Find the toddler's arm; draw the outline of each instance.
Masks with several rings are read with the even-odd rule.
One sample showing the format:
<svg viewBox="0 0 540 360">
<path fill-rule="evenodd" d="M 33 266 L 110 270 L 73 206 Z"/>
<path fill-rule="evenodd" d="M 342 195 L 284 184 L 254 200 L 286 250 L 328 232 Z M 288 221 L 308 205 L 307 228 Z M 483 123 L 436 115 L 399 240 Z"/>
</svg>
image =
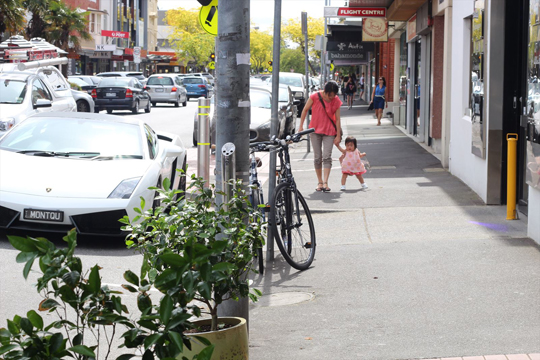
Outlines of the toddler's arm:
<svg viewBox="0 0 540 360">
<path fill-rule="evenodd" d="M 360 153 L 360 157 L 365 157 L 366 155 L 366 153 L 364 152 L 362 153 Z"/>
<path fill-rule="evenodd" d="M 336 146 L 340 151 L 341 152 L 343 153 L 341 154 L 345 154 L 346 150 L 342 148 L 338 143 Z"/>
</svg>

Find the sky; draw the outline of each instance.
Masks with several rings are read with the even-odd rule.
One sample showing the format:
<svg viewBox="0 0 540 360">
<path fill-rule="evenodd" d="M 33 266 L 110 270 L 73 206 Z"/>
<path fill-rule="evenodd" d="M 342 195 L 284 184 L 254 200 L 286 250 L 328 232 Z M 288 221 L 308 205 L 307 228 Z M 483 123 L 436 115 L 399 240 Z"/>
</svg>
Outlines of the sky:
<svg viewBox="0 0 540 360">
<path fill-rule="evenodd" d="M 319 18 L 323 18 L 325 4 L 325 0 L 282 0 L 282 21 L 292 18 L 300 19 L 302 11 L 308 12 L 308 17 Z M 259 26 L 260 30 L 273 30 L 274 10 L 274 0 L 251 0 L 250 16 L 252 24 Z M 158 0 L 158 8 L 161 10 L 167 10 L 179 7 L 187 9 L 198 8 L 201 6 L 197 0 Z M 345 0 L 328 0 L 332 7 L 342 6 Z"/>
</svg>

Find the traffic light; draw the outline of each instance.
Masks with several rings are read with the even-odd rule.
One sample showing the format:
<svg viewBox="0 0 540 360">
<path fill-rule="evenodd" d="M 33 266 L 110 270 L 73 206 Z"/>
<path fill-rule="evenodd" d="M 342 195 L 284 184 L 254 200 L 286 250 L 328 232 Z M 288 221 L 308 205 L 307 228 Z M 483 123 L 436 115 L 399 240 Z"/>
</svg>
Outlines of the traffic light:
<svg viewBox="0 0 540 360">
<path fill-rule="evenodd" d="M 272 61 L 268 61 L 268 65 L 271 66 L 272 66 L 273 62 Z"/>
<path fill-rule="evenodd" d="M 203 6 L 208 6 L 210 4 L 212 0 L 198 0 L 199 3 Z"/>
<path fill-rule="evenodd" d="M 211 53 L 210 58 L 213 62 L 215 59 L 215 53 Z"/>
</svg>

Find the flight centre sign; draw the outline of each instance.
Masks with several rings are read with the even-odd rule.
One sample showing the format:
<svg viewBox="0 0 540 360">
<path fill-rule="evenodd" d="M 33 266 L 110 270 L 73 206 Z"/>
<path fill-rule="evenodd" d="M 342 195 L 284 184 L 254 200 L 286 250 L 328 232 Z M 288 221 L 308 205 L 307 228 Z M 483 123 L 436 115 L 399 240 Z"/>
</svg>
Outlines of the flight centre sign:
<svg viewBox="0 0 540 360">
<path fill-rule="evenodd" d="M 386 18 L 386 8 L 362 7 L 324 7 L 324 17 L 359 17 L 363 18 L 374 17 L 379 17 Z"/>
</svg>

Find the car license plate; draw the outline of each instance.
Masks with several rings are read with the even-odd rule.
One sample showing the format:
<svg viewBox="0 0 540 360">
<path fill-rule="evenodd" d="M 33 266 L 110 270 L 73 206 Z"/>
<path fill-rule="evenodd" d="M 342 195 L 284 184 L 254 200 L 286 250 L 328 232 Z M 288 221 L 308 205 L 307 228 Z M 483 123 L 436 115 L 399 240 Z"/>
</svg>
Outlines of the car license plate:
<svg viewBox="0 0 540 360">
<path fill-rule="evenodd" d="M 155 91 L 158 92 L 164 92 L 164 89 L 162 88 L 156 88 Z"/>
<path fill-rule="evenodd" d="M 63 222 L 64 218 L 64 211 L 44 210 L 28 209 L 24 209 L 24 219 L 31 220 L 37 220 L 55 222 Z"/>
<path fill-rule="evenodd" d="M 116 97 L 116 93 L 106 93 L 106 97 Z"/>
</svg>

